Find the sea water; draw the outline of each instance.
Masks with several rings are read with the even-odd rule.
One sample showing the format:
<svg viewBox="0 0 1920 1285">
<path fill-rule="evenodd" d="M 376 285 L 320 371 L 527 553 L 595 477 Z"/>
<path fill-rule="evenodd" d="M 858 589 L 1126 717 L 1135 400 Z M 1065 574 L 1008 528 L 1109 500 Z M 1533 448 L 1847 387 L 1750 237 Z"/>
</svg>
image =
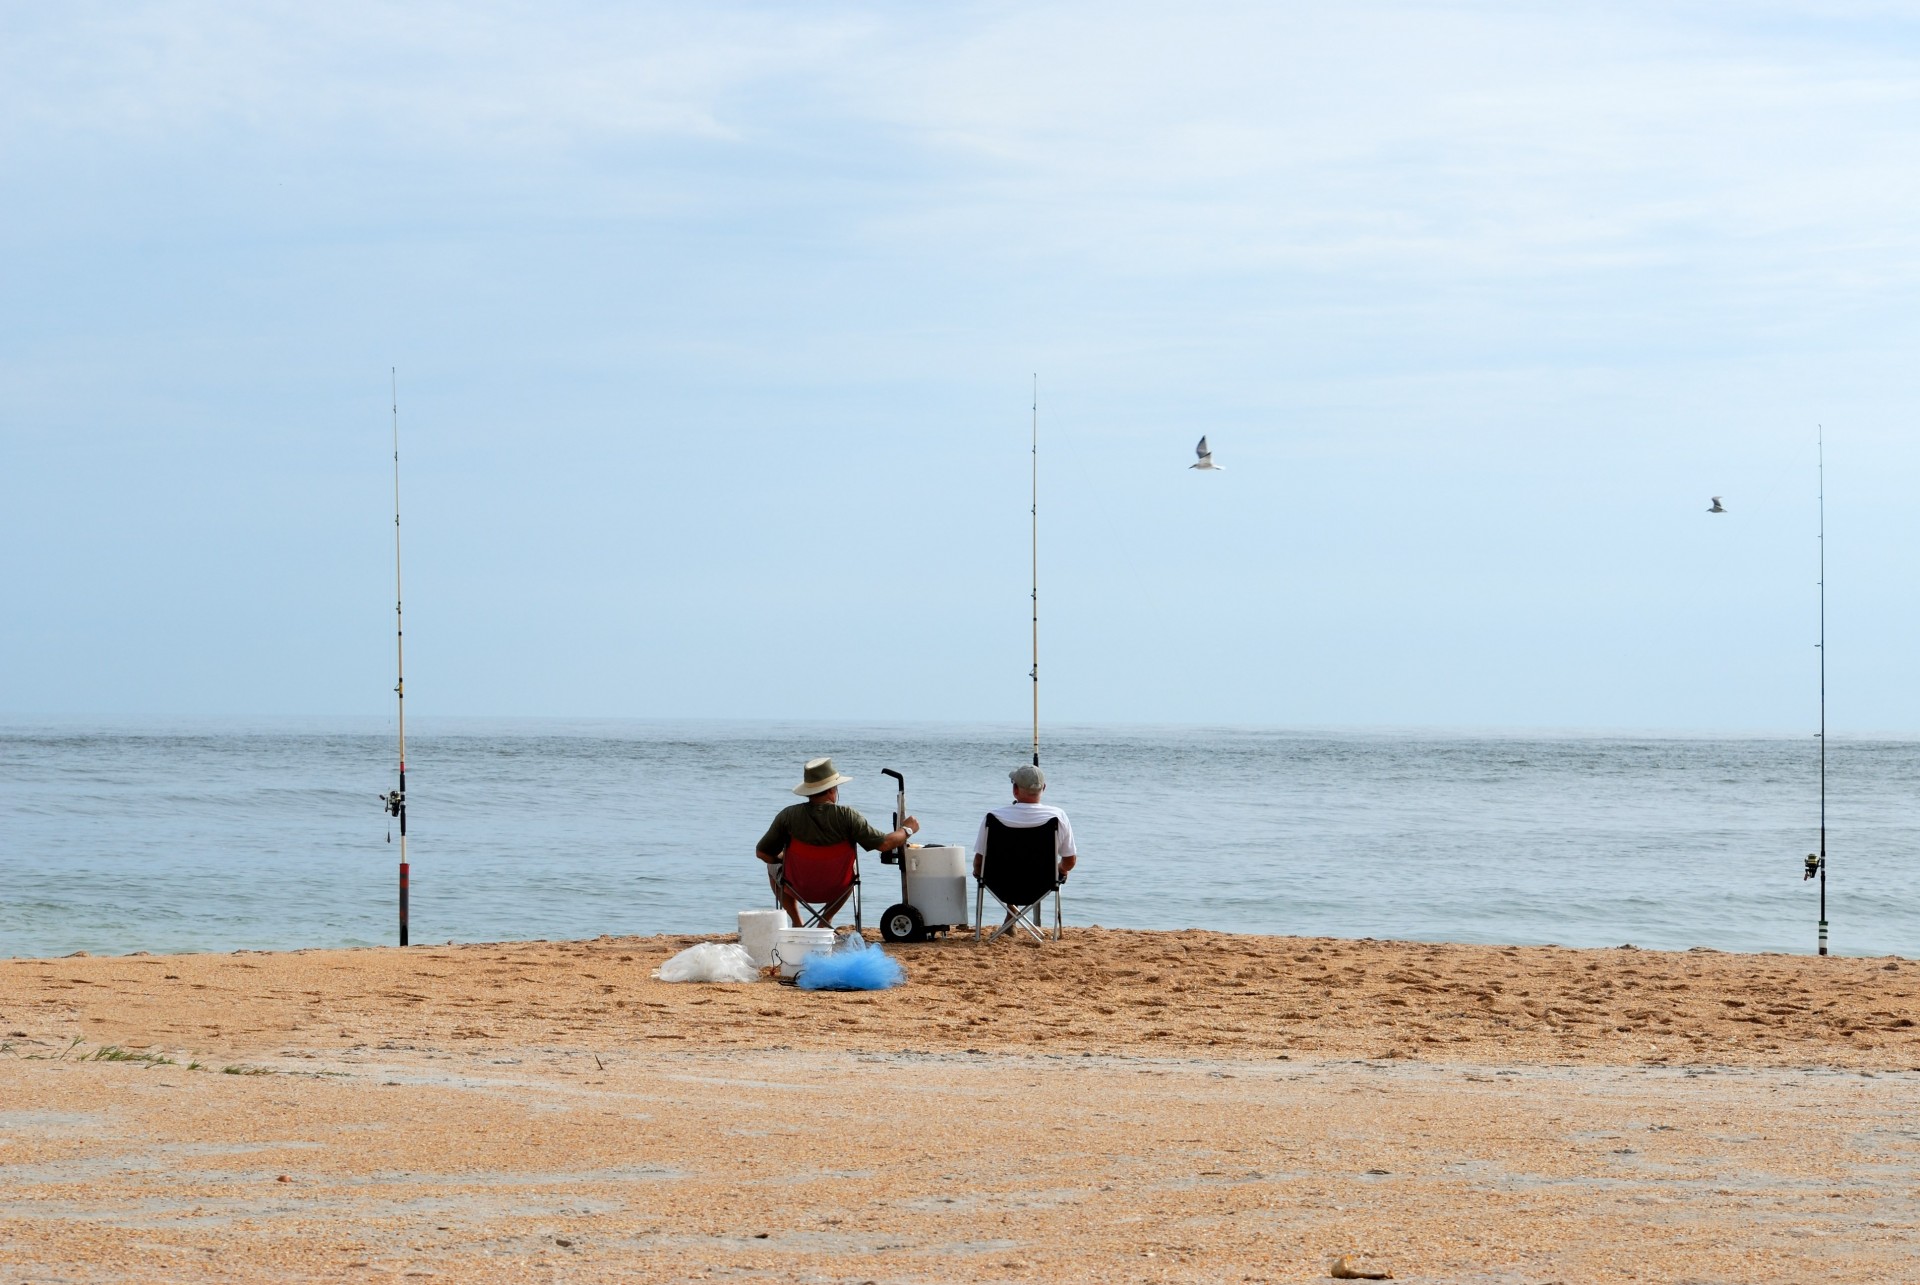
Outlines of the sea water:
<svg viewBox="0 0 1920 1285">
<path fill-rule="evenodd" d="M 1063 894 L 1068 924 L 1454 941 L 1810 952 L 1815 943 L 1818 883 L 1802 881 L 1803 858 L 1819 845 L 1818 741 L 1801 739 L 1337 733 L 1242 729 L 1050 728 L 1042 748 L 1050 801 L 1069 812 L 1083 858 Z M 1007 771 L 1030 754 L 1021 728 L 423 720 L 409 737 L 409 844 L 414 942 L 593 937 L 602 934 L 731 931 L 738 910 L 773 904 L 754 846 L 810 757 L 828 753 L 852 780 L 841 797 L 888 830 L 895 797 L 882 767 L 903 771 L 924 841 L 972 845 L 983 810 L 1009 800 Z M 372 945 L 396 940 L 397 835 L 380 799 L 394 784 L 393 738 L 379 723 L 154 727 L 0 724 L 0 956 Z M 1920 742 L 1835 740 L 1829 745 L 1829 915 L 1836 954 L 1920 952 L 1920 823 L 1913 808 Z M 900 897 L 899 869 L 862 856 L 867 923 Z"/>
</svg>

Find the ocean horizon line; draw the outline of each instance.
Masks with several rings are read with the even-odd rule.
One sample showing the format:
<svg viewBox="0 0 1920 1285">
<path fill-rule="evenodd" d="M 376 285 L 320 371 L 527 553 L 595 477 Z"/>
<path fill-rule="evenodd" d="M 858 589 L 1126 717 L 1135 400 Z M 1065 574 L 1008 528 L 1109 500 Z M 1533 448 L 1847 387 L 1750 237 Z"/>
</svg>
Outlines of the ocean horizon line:
<svg viewBox="0 0 1920 1285">
<path fill-rule="evenodd" d="M 1042 726 L 1042 749 L 1049 739 L 1107 736 L 1200 736 L 1237 735 L 1309 739 L 1711 741 L 1819 741 L 1817 729 L 1670 727 L 1631 725 L 1198 722 L 1126 720 L 1077 720 Z M 815 731 L 932 734 L 948 737 L 1008 737 L 1025 742 L 1031 737 L 1031 724 L 1001 720 L 687 716 L 438 713 L 409 716 L 409 736 L 468 734 L 604 735 L 622 730 L 706 729 L 748 731 L 775 736 L 803 736 Z M 393 715 L 287 713 L 235 715 L 176 714 L 0 713 L 0 736 L 51 730 L 125 735 L 199 733 L 238 734 L 330 733 L 375 735 L 394 731 Z M 1896 729 L 1829 730 L 1829 741 L 1856 743 L 1920 743 L 1920 731 Z"/>
</svg>

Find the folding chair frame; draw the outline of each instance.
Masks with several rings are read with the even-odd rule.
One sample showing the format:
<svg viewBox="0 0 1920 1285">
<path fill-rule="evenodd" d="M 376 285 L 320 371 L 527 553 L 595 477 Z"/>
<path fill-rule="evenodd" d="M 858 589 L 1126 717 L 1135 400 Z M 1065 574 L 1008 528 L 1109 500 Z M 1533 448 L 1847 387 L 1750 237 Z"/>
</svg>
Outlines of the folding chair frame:
<svg viewBox="0 0 1920 1285">
<path fill-rule="evenodd" d="M 1017 927 L 1037 941 L 1046 941 L 1042 916 L 1047 896 L 1027 906 L 1017 907 L 1008 904 L 990 891 L 982 880 L 976 883 L 976 941 L 982 941 L 984 901 L 985 895 L 994 895 L 994 899 L 1007 913 L 1006 920 L 983 940 L 989 944 Z M 1061 899 L 1060 891 L 1057 886 L 1051 893 L 1054 905 L 1054 920 L 1052 940 L 1060 941 L 1062 932 Z"/>
<path fill-rule="evenodd" d="M 847 892 L 836 902 L 831 900 L 818 904 L 809 902 L 798 894 L 789 881 L 782 879 L 782 889 L 793 898 L 795 905 L 803 910 L 805 921 L 800 927 L 821 927 L 828 916 L 830 906 L 833 913 L 837 913 L 850 898 L 854 907 L 856 931 L 863 930 L 860 880 L 856 870 L 856 875 Z"/>
</svg>

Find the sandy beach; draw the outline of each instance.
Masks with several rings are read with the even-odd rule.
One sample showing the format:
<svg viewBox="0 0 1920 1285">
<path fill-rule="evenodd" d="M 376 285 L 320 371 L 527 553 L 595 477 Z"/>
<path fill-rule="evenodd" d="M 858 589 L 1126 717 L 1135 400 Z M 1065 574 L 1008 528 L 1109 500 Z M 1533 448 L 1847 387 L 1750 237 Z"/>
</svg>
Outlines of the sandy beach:
<svg viewBox="0 0 1920 1285">
<path fill-rule="evenodd" d="M 884 994 L 807 993 L 785 985 L 669 985 L 649 974 L 694 937 L 0 962 L 0 1281 L 221 1280 L 1318 1280 L 1335 1260 L 1411 1282 L 1920 1280 L 1920 1123 L 1920 966 L 1904 960 L 1470 946 L 1082 929 L 1044 947 L 962 941 L 898 948 L 909 982 Z"/>
</svg>

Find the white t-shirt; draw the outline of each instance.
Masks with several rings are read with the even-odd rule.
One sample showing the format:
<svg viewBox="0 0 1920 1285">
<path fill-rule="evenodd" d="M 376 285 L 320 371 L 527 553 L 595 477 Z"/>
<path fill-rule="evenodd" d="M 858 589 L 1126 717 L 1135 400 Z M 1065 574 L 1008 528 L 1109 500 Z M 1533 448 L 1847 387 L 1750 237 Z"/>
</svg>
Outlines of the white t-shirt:
<svg viewBox="0 0 1920 1285">
<path fill-rule="evenodd" d="M 1048 805 L 1016 801 L 1008 805 L 992 810 L 990 814 L 1010 828 L 1031 828 L 1043 825 L 1051 819 L 1058 819 L 1059 825 L 1056 835 L 1056 857 L 1077 856 L 1070 822 L 1062 809 Z M 976 838 L 975 853 L 984 852 L 987 847 L 987 829 L 984 818 Z"/>
</svg>

